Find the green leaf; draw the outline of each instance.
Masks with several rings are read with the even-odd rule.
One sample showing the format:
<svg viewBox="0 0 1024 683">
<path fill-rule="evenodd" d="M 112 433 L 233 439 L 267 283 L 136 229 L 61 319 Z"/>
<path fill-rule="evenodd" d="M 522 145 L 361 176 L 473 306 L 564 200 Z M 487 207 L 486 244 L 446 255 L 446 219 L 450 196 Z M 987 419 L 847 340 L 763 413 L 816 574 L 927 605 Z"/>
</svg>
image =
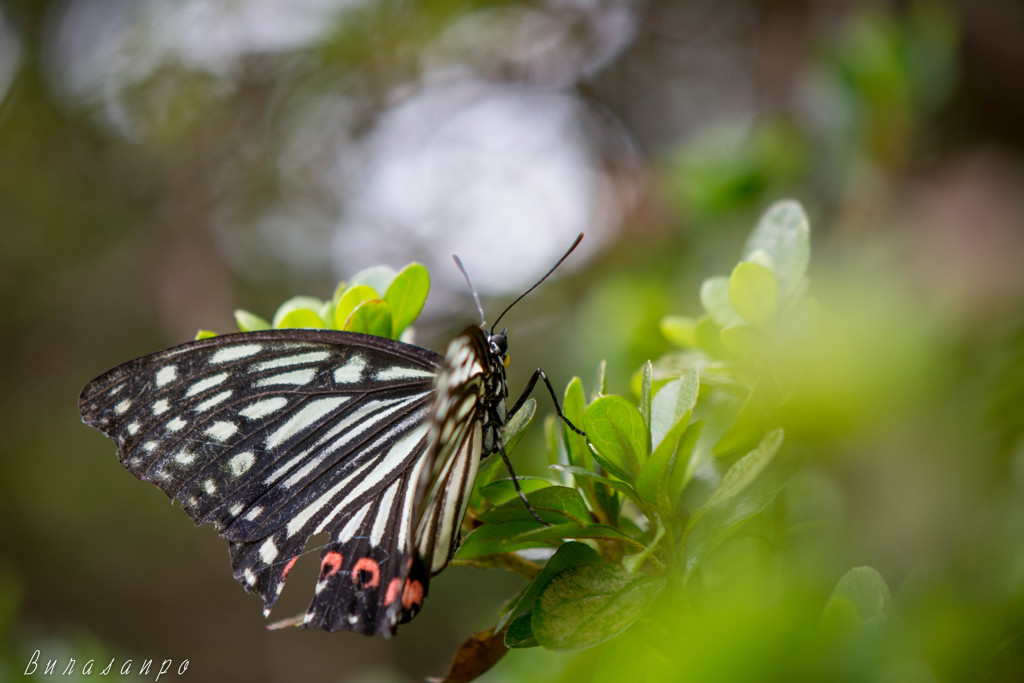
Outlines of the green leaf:
<svg viewBox="0 0 1024 683">
<path fill-rule="evenodd" d="M 630 545 L 638 545 L 635 541 L 613 527 L 597 524 L 582 526 L 570 523 L 558 524 L 550 526 L 540 526 L 532 517 L 529 521 L 514 521 L 499 523 L 485 524 L 474 530 L 466 537 L 455 556 L 460 559 L 468 559 L 479 556 L 561 544 L 564 539 L 575 538 L 600 538 L 617 541 Z"/>
<path fill-rule="evenodd" d="M 763 345 L 761 337 L 755 329 L 747 324 L 739 323 L 723 328 L 720 332 L 720 338 L 724 347 L 735 356 L 751 358 L 756 355 Z"/>
<path fill-rule="evenodd" d="M 727 357 L 729 354 L 720 337 L 720 332 L 721 328 L 708 316 L 704 316 L 697 321 L 695 329 L 695 335 L 698 347 L 710 356 L 717 358 Z M 737 316 L 737 323 L 740 319 Z"/>
<path fill-rule="evenodd" d="M 576 477 L 590 479 L 601 483 L 613 489 L 621 492 L 639 504 L 639 498 L 636 492 L 630 484 L 616 479 L 611 479 L 593 471 L 585 468 L 555 464 L 550 468 L 572 474 Z"/>
<path fill-rule="evenodd" d="M 574 488 L 548 485 L 533 491 L 524 491 L 529 504 L 541 519 L 552 524 L 560 524 L 568 522 L 585 525 L 589 522 L 590 516 L 586 505 L 579 493 Z M 512 489 L 514 497 L 499 505 L 484 512 L 480 516 L 481 521 L 490 524 L 532 520 L 533 516 Z M 488 489 L 499 483 L 495 481 Z"/>
<path fill-rule="evenodd" d="M 255 314 L 242 309 L 237 309 L 234 313 L 234 317 L 239 330 L 244 332 L 253 331 L 266 330 L 271 328 L 270 322 Z"/>
<path fill-rule="evenodd" d="M 765 433 L 766 426 L 772 424 L 771 413 L 770 397 L 763 383 L 754 387 L 744 401 L 732 423 L 714 447 L 714 454 L 721 456 L 741 452 L 752 447 L 762 439 Z"/>
<path fill-rule="evenodd" d="M 569 568 L 557 573 L 541 592 L 533 609 L 532 626 L 534 636 L 543 647 L 553 650 L 576 650 L 594 646 L 611 638 L 620 633 L 645 614 L 649 605 L 661 591 L 665 581 L 642 575 L 631 575 L 619 566 L 601 563 Z"/>
<path fill-rule="evenodd" d="M 343 292 L 338 300 L 334 310 L 334 327 L 339 330 L 345 330 L 352 314 L 359 305 L 367 301 L 380 300 L 380 296 L 375 289 L 365 285 L 357 285 L 348 288 Z"/>
<path fill-rule="evenodd" d="M 394 278 L 396 273 L 392 268 L 385 266 L 375 266 L 359 272 L 349 280 L 349 286 L 367 285 L 377 292 L 386 292 Z"/>
<path fill-rule="evenodd" d="M 317 310 L 319 316 L 325 323 L 328 328 L 333 329 L 338 329 L 334 327 L 335 321 L 336 300 L 332 299 L 324 302 L 318 311 Z"/>
<path fill-rule="evenodd" d="M 587 407 L 584 418 L 585 427 L 589 440 L 596 450 L 595 457 L 606 470 L 625 481 L 632 481 L 647 456 L 648 433 L 643 418 L 635 407 L 624 398 L 614 395 L 600 397 Z"/>
<path fill-rule="evenodd" d="M 849 570 L 838 582 L 830 600 L 843 599 L 848 600 L 856 610 L 861 622 L 865 623 L 874 622 L 886 619 L 891 612 L 893 600 L 889 587 L 878 571 L 868 566 L 861 566 Z"/>
<path fill-rule="evenodd" d="M 323 303 L 320 299 L 306 296 L 296 296 L 284 302 L 277 310 L 274 315 L 272 325 L 274 329 L 295 328 L 324 328 L 325 324 L 319 316 L 318 312 Z"/>
<path fill-rule="evenodd" d="M 331 301 L 336 304 L 347 290 L 349 286 L 347 282 L 341 280 L 337 285 L 332 296 Z"/>
<path fill-rule="evenodd" d="M 783 438 L 783 429 L 775 429 L 767 434 L 757 447 L 735 463 L 726 472 L 719 486 L 706 503 L 704 507 L 709 508 L 726 503 L 747 488 L 763 471 L 773 459 L 781 446 Z"/>
<path fill-rule="evenodd" d="M 562 407 L 563 413 L 570 422 L 578 427 L 585 425 L 585 408 L 584 393 L 581 380 L 577 377 L 573 378 L 566 387 Z M 592 456 L 585 437 L 579 435 L 569 429 L 567 425 L 561 423 L 563 436 L 569 464 L 590 469 L 592 465 Z"/>
<path fill-rule="evenodd" d="M 544 439 L 545 455 L 549 465 L 557 464 L 565 460 L 567 456 L 564 452 L 564 445 L 562 431 L 563 424 L 554 414 L 545 415 L 544 422 Z"/>
<path fill-rule="evenodd" d="M 501 436 L 505 451 L 507 455 L 511 454 L 514 449 L 525 434 L 525 429 L 531 422 L 535 414 L 536 408 L 536 402 L 532 397 L 526 401 L 514 415 L 510 416 L 506 424 L 502 429 Z"/>
<path fill-rule="evenodd" d="M 733 309 L 744 319 L 756 327 L 763 327 L 773 322 L 776 316 L 778 301 L 778 283 L 771 270 L 761 265 L 751 262 L 741 262 L 734 269 L 729 279 L 728 296 Z"/>
<path fill-rule="evenodd" d="M 199 329 L 194 339 L 198 341 L 198 340 L 216 337 L 217 333 L 213 331 L 209 330 Z"/>
<path fill-rule="evenodd" d="M 510 622 L 504 636 L 504 643 L 507 648 L 526 648 L 537 647 L 539 644 L 532 632 L 532 611 L 527 611 L 517 615 L 517 617 Z M 494 630 L 498 630 L 499 626 Z"/>
<path fill-rule="evenodd" d="M 726 473 L 720 486 L 705 505 L 691 518 L 686 535 L 686 573 L 688 574 L 716 548 L 739 529 L 743 524 L 766 508 L 798 469 L 799 461 L 794 458 L 772 459 L 782 437 L 782 430 L 775 430 L 767 436 L 759 447 L 740 460 Z"/>
<path fill-rule="evenodd" d="M 676 447 L 689 426 L 690 412 L 685 412 L 676 422 L 665 437 L 660 441 L 659 445 L 642 467 L 636 479 L 635 486 L 637 492 L 642 499 L 654 505 L 660 505 L 668 499 L 668 476 L 671 471 L 671 467 L 676 455 Z"/>
<path fill-rule="evenodd" d="M 294 309 L 282 317 L 277 324 L 277 329 L 321 329 L 326 327 L 323 321 L 316 312 L 308 309 Z"/>
<path fill-rule="evenodd" d="M 593 393 L 590 397 L 591 402 L 606 394 L 606 367 L 607 363 L 606 360 L 601 360 L 599 364 L 594 386 L 595 388 Z"/>
<path fill-rule="evenodd" d="M 706 312 L 718 327 L 723 327 L 741 321 L 741 319 L 730 303 L 730 279 L 721 275 L 703 280 L 700 290 L 700 300 Z"/>
<path fill-rule="evenodd" d="M 673 315 L 662 318 L 660 325 L 660 330 L 669 342 L 678 347 L 688 348 L 692 348 L 696 346 L 696 337 L 695 332 L 696 320 L 690 317 L 678 316 Z"/>
<path fill-rule="evenodd" d="M 388 303 L 392 312 L 392 328 L 390 336 L 394 339 L 398 339 L 400 335 L 418 316 L 422 310 L 428 295 L 430 287 L 430 278 L 427 269 L 419 263 L 411 263 L 394 276 L 384 295 L 384 301 Z"/>
<path fill-rule="evenodd" d="M 664 437 L 683 415 L 692 412 L 697 400 L 699 392 L 699 374 L 695 371 L 688 371 L 680 378 L 667 383 L 658 391 L 653 400 L 651 411 L 651 430 L 652 442 L 655 448 L 660 444 Z"/>
<path fill-rule="evenodd" d="M 456 559 L 468 559 L 484 555 L 522 550 L 527 548 L 544 547 L 551 545 L 548 539 L 527 537 L 522 539 L 522 535 L 538 528 L 537 522 L 532 519 L 528 522 L 516 521 L 498 524 L 485 524 L 475 529 L 464 538 L 455 555 Z"/>
<path fill-rule="evenodd" d="M 674 448 L 676 456 L 671 460 L 670 469 L 671 474 L 667 493 L 670 502 L 673 506 L 679 501 L 686 487 L 692 478 L 699 464 L 697 445 L 705 423 L 701 420 L 692 423 Z M 669 443 L 668 438 L 662 443 Z"/>
<path fill-rule="evenodd" d="M 392 319 L 390 307 L 386 302 L 379 300 L 372 300 L 361 303 L 355 310 L 349 318 L 345 328 L 348 331 L 363 333 L 381 337 L 388 337 L 392 328 Z"/>
<path fill-rule="evenodd" d="M 642 373 L 640 397 L 639 409 L 648 431 L 648 439 L 647 450 L 650 451 L 651 447 L 650 439 L 651 417 L 652 385 L 653 367 L 651 361 L 647 360 L 642 369 Z"/>
<path fill-rule="evenodd" d="M 494 481 L 480 489 L 482 495 L 493 507 L 511 500 L 519 501 L 519 505 L 522 505 L 514 486 L 512 479 L 508 478 Z M 551 482 L 539 477 L 517 476 L 518 481 L 523 491 L 528 494 L 533 491 L 552 486 Z M 495 459 L 500 462 L 500 458 Z"/>
<path fill-rule="evenodd" d="M 516 617 L 532 610 L 537 597 L 545 586 L 560 572 L 571 567 L 602 563 L 599 554 L 589 546 L 581 542 L 571 541 L 562 545 L 547 562 L 542 570 L 508 611 L 496 624 L 495 629 L 500 629 Z"/>
<path fill-rule="evenodd" d="M 756 251 L 762 251 L 768 254 L 772 260 L 774 274 L 778 281 L 779 293 L 784 300 L 789 299 L 798 289 L 801 281 L 806 273 L 810 256 L 810 229 L 808 219 L 800 203 L 794 200 L 784 200 L 775 203 L 767 209 L 760 219 L 745 247 L 743 259 L 748 261 Z"/>
<path fill-rule="evenodd" d="M 486 503 L 481 492 L 482 489 L 494 481 L 498 475 L 506 471 L 500 457 L 490 457 L 482 460 L 478 468 L 476 478 L 470 500 L 469 506 L 477 510 L 481 509 Z"/>
</svg>

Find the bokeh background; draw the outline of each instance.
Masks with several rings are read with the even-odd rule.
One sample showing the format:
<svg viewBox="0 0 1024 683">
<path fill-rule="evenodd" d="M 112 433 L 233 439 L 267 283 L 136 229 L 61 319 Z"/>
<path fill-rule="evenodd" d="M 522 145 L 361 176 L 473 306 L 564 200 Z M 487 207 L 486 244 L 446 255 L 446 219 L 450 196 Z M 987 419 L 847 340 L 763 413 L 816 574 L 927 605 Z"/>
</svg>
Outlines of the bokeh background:
<svg viewBox="0 0 1024 683">
<path fill-rule="evenodd" d="M 548 268 L 581 230 L 588 236 L 558 274 L 510 313 L 513 391 L 541 364 L 560 387 L 574 374 L 589 382 L 606 358 L 610 390 L 625 393 L 638 365 L 670 348 L 657 327 L 663 314 L 696 314 L 700 279 L 730 270 L 758 214 L 775 198 L 796 197 L 813 221 L 811 281 L 830 335 L 806 361 L 804 382 L 786 415 L 789 443 L 808 458 L 788 500 L 821 521 L 796 555 L 804 580 L 824 592 L 852 565 L 874 565 L 896 593 L 908 655 L 876 680 L 1018 680 L 1024 615 L 1024 35 L 1024 5 L 1014 0 L 897 2 L 649 0 L 438 0 L 65 1 L 9 0 L 0 4 L 0 293 L 0 678 L 18 678 L 34 649 L 61 660 L 189 659 L 191 680 L 413 681 L 440 674 L 460 641 L 488 625 L 521 580 L 497 571 L 451 568 L 433 582 L 426 611 L 391 640 L 315 632 L 266 632 L 258 603 L 231 579 L 225 544 L 119 468 L 111 442 L 79 423 L 75 398 L 86 381 L 120 361 L 191 339 L 199 327 L 229 332 L 238 306 L 266 316 L 294 293 L 329 297 L 336 282 L 368 266 L 419 261 L 431 268 L 434 288 L 417 330 L 417 342 L 435 349 L 477 316 L 450 254 L 465 261 L 492 315 Z M 591 671 L 579 656 L 513 651 L 484 681 L 572 679 Z M 317 568 L 299 564 L 274 615 L 281 618 L 304 610 Z M 745 624 L 723 621 L 708 628 L 707 651 L 734 651 Z M 515 454 L 525 473 L 542 466 L 526 441 Z"/>
</svg>

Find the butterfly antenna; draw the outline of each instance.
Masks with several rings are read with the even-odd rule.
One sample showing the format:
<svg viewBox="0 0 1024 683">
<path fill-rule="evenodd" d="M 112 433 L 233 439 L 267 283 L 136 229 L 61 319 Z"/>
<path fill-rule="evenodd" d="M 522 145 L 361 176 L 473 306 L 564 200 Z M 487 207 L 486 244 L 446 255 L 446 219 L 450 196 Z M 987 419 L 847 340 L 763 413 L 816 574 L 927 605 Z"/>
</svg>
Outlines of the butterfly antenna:
<svg viewBox="0 0 1024 683">
<path fill-rule="evenodd" d="M 580 233 L 570 247 L 543 277 L 506 307 L 491 326 L 491 332 L 496 328 L 498 323 L 507 312 L 551 275 L 558 267 L 576 248 L 583 238 L 584 234 Z"/>
<path fill-rule="evenodd" d="M 463 275 L 471 291 L 472 295 L 480 316 L 482 325 L 486 324 L 484 312 L 477 292 L 466 269 L 458 256 L 453 254 L 453 258 L 457 266 Z"/>
</svg>

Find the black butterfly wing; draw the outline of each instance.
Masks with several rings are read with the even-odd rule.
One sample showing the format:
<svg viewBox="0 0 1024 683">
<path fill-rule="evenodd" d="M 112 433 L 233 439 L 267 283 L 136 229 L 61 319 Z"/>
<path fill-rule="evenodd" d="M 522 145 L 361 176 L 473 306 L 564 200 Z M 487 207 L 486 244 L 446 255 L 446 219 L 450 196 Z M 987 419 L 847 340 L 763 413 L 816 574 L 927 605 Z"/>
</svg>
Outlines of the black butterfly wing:
<svg viewBox="0 0 1024 683">
<path fill-rule="evenodd" d="M 232 542 L 231 557 L 236 578 L 250 591 L 261 593 L 268 613 L 293 565 L 312 533 L 327 531 L 333 539 L 322 555 L 321 580 L 305 623 L 333 630 L 350 629 L 368 633 L 391 632 L 398 619 L 406 620 L 417 606 L 406 587 L 419 569 L 411 536 L 421 471 L 428 460 L 430 411 L 435 402 L 434 380 L 443 359 L 427 350 L 377 337 L 333 331 L 276 330 L 229 335 L 189 343 L 131 361 L 93 380 L 83 389 L 79 406 L 84 421 L 114 439 L 122 464 L 140 479 L 154 483 L 183 506 L 196 523 L 214 522 L 221 536 Z"/>
<path fill-rule="evenodd" d="M 435 394 L 428 423 L 427 446 L 422 457 L 379 498 L 368 503 L 365 510 L 359 510 L 324 552 L 317 592 L 303 623 L 331 630 L 345 628 L 364 631 L 371 624 L 377 624 L 378 632 L 388 632 L 417 614 L 427 594 L 430 577 L 444 569 L 458 545 L 461 524 L 474 483 L 482 449 L 482 418 L 485 412 L 486 343 L 479 328 L 471 327 L 451 341 L 435 382 Z M 378 538 L 393 533 L 397 547 L 413 546 L 397 566 L 385 563 Z M 384 591 L 377 601 L 371 591 L 352 591 L 352 585 L 362 585 Z M 392 515 L 382 512 L 390 503 Z"/>
</svg>

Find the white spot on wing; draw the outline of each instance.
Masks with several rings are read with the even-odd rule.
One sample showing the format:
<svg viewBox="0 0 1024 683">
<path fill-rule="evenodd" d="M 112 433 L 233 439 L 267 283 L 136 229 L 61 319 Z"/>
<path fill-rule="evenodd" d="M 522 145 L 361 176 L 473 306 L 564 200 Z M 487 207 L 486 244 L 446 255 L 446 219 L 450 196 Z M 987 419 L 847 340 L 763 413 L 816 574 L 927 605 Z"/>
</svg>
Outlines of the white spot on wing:
<svg viewBox="0 0 1024 683">
<path fill-rule="evenodd" d="M 359 529 L 370 508 L 370 503 L 367 503 L 357 512 L 351 516 L 349 520 L 339 533 L 337 537 L 337 542 L 343 543 L 347 542 L 353 538 L 355 534 Z"/>
<path fill-rule="evenodd" d="M 361 381 L 363 372 L 366 365 L 366 360 L 361 356 L 354 354 L 346 363 L 335 370 L 333 374 L 335 382 L 341 384 L 355 383 Z"/>
<path fill-rule="evenodd" d="M 237 516 L 244 508 L 243 504 L 239 503 L 236 503 L 229 508 L 229 514 L 233 516 Z"/>
<path fill-rule="evenodd" d="M 316 372 L 315 368 L 299 370 L 279 374 L 264 378 L 256 382 L 255 386 L 260 387 L 279 384 L 305 385 L 311 382 L 315 376 Z"/>
<path fill-rule="evenodd" d="M 271 397 L 253 403 L 240 411 L 240 415 L 249 419 L 255 420 L 266 416 L 284 407 L 288 402 L 286 398 L 282 397 Z"/>
<path fill-rule="evenodd" d="M 225 441 L 233 435 L 238 429 L 237 425 L 226 421 L 217 421 L 205 431 L 206 435 L 218 441 Z"/>
<path fill-rule="evenodd" d="M 177 370 L 175 365 L 162 367 L 156 374 L 155 379 L 157 387 L 163 386 L 172 381 L 177 377 Z"/>
<path fill-rule="evenodd" d="M 251 586 L 256 584 L 256 577 L 250 568 L 246 568 L 243 574 L 245 581 Z"/>
<path fill-rule="evenodd" d="M 250 469 L 255 461 L 255 456 L 250 450 L 233 456 L 228 463 L 232 475 L 236 477 L 240 476 Z"/>
<path fill-rule="evenodd" d="M 165 412 L 169 409 L 169 402 L 165 399 L 160 399 L 154 403 L 152 407 L 152 411 L 155 415 L 159 415 Z"/>
<path fill-rule="evenodd" d="M 261 351 L 263 345 L 257 344 L 245 344 L 223 348 L 218 350 L 210 357 L 209 362 L 212 364 L 232 361 L 251 356 Z"/>
<path fill-rule="evenodd" d="M 310 352 L 281 357 L 266 361 L 258 364 L 253 367 L 253 371 L 263 371 L 286 366 L 313 363 L 325 360 L 329 357 L 329 351 L 314 351 Z"/>
<path fill-rule="evenodd" d="M 255 520 L 262 514 L 263 510 L 263 506 L 255 506 L 248 511 L 244 517 L 244 519 L 251 521 Z"/>
<path fill-rule="evenodd" d="M 267 538 L 265 542 L 259 547 L 259 553 L 261 558 L 265 564 L 272 564 L 278 555 L 278 549 L 272 538 Z"/>
<path fill-rule="evenodd" d="M 276 447 L 309 425 L 316 422 L 349 399 L 345 396 L 338 396 L 319 399 L 311 402 L 289 418 L 287 422 L 268 437 L 265 444 L 268 449 Z"/>
<path fill-rule="evenodd" d="M 194 454 L 186 450 L 181 450 L 175 457 L 175 461 L 183 465 L 191 464 L 194 460 Z"/>
<path fill-rule="evenodd" d="M 394 499 L 399 487 L 400 481 L 392 485 L 381 499 L 379 505 L 370 536 L 370 541 L 373 546 L 380 546 L 388 522 L 392 517 L 391 510 Z"/>
<path fill-rule="evenodd" d="M 187 422 L 179 416 L 167 423 L 166 430 L 174 432 L 179 431 L 186 426 Z"/>
<path fill-rule="evenodd" d="M 201 412 L 209 409 L 228 399 L 233 393 L 231 389 L 217 394 L 201 403 L 193 409 L 197 412 Z"/>
<path fill-rule="evenodd" d="M 391 367 L 379 371 L 376 375 L 376 379 L 380 381 L 407 380 L 430 378 L 434 377 L 435 373 L 431 371 L 418 368 Z"/>
<path fill-rule="evenodd" d="M 115 413 L 118 415 L 122 415 L 127 411 L 131 404 L 131 400 L 125 399 L 118 403 L 115 407 Z"/>
<path fill-rule="evenodd" d="M 402 518 L 398 526 L 398 547 L 405 548 L 408 541 L 408 533 L 411 529 L 412 523 L 412 516 L 413 506 L 416 498 L 414 485 L 406 488 L 402 505 Z M 421 472 L 427 460 L 426 458 L 420 458 L 416 464 L 409 480 L 411 482 L 419 482 Z"/>
<path fill-rule="evenodd" d="M 204 483 L 204 488 L 207 493 L 211 495 L 215 494 L 217 490 L 215 482 L 211 479 L 207 479 Z"/>
<path fill-rule="evenodd" d="M 192 385 L 186 392 L 185 397 L 187 398 L 203 392 L 225 381 L 230 374 L 226 372 L 220 374 L 205 378 Z"/>
<path fill-rule="evenodd" d="M 138 432 L 139 426 L 137 422 L 133 422 L 127 425 L 127 430 L 130 435 L 134 435 Z"/>
</svg>

